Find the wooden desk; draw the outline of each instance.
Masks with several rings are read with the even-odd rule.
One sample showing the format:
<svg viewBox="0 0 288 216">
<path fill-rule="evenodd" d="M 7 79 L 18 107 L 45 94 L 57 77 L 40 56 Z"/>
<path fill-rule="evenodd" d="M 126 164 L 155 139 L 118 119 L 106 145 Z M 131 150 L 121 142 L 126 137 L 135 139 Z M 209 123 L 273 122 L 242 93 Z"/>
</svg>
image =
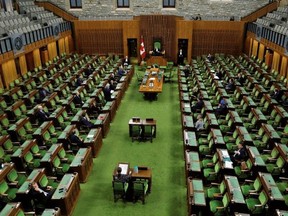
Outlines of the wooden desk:
<svg viewBox="0 0 288 216">
<path fill-rule="evenodd" d="M 97 127 L 99 127 L 103 130 L 101 130 L 102 134 L 102 137 L 106 137 L 106 136 L 108 133 L 110 128 L 109 113 L 103 113 L 99 115 L 94 125 Z"/>
<path fill-rule="evenodd" d="M 234 211 L 243 211 L 243 209 L 246 209 L 246 203 L 239 184 L 238 179 L 236 176 L 232 176 L 226 175 L 224 176 L 224 180 L 226 184 L 227 189 L 227 193 L 231 202 L 231 207 L 233 210 Z"/>
<path fill-rule="evenodd" d="M 194 124 L 193 117 L 189 115 L 182 114 L 182 127 L 183 131 L 184 129 L 192 131 L 196 130 L 195 129 Z"/>
<path fill-rule="evenodd" d="M 148 60 L 147 61 L 147 65 L 150 66 L 154 64 L 156 64 L 160 66 L 167 66 L 167 59 L 162 56 L 150 56 Z"/>
<path fill-rule="evenodd" d="M 100 128 L 94 128 L 96 129 L 91 129 L 85 139 L 83 143 L 86 147 L 87 146 L 91 147 L 92 152 L 92 156 L 95 157 L 97 156 L 102 146 L 103 141 L 102 140 L 102 129 Z"/>
<path fill-rule="evenodd" d="M 221 149 L 217 148 L 216 151 L 217 152 L 221 167 L 223 173 L 226 174 L 232 174 L 230 175 L 234 174 L 234 171 L 233 162 L 232 162 L 227 149 Z"/>
<path fill-rule="evenodd" d="M 92 157 L 91 148 L 89 147 L 87 148 L 80 148 L 74 158 L 70 166 L 69 172 L 73 172 L 73 173 L 77 172 L 79 175 L 79 181 L 82 183 L 86 182 L 87 178 L 89 175 L 93 166 L 93 161 Z"/>
<path fill-rule="evenodd" d="M 61 216 L 61 209 L 57 207 L 53 208 L 55 209 L 45 209 L 42 214 L 41 216 Z"/>
<path fill-rule="evenodd" d="M 62 179 L 54 193 L 51 199 L 51 205 L 54 207 L 60 207 L 62 216 L 63 215 L 71 215 L 76 205 L 80 192 L 80 185 L 78 173 L 73 173 L 75 174 L 65 174 Z"/>
<path fill-rule="evenodd" d="M 22 215 L 23 214 L 24 216 L 24 212 L 21 207 L 21 202 L 10 202 L 12 203 L 7 203 L 0 213 L 1 216 L 3 215 L 8 216 Z"/>
<path fill-rule="evenodd" d="M 151 139 L 151 143 L 153 138 L 156 138 L 157 128 L 155 119 L 149 119 L 149 118 L 141 120 L 140 118 L 133 118 L 131 119 L 130 119 L 128 124 L 129 126 L 129 137 L 133 137 L 133 127 L 140 127 L 141 131 L 141 134 L 139 134 L 139 139 L 142 140 Z"/>
<path fill-rule="evenodd" d="M 196 133 L 193 131 L 184 130 L 183 133 L 183 140 L 185 148 L 186 149 L 192 150 L 194 151 L 198 151 L 198 142 L 196 138 Z"/>
<path fill-rule="evenodd" d="M 199 153 L 195 151 L 191 151 L 187 150 L 185 152 L 185 157 L 186 171 L 186 175 L 187 179 L 189 177 L 197 177 L 201 178 L 201 162 L 199 158 Z"/>
<path fill-rule="evenodd" d="M 252 162 L 254 167 L 255 167 L 257 171 L 266 171 L 266 165 L 261 156 L 261 155 L 258 150 L 257 147 L 253 146 L 246 146 L 249 157 L 250 158 Z"/>
<path fill-rule="evenodd" d="M 141 84 L 139 88 L 139 92 L 141 93 L 148 94 L 157 94 L 162 92 L 163 84 L 163 75 L 164 75 L 162 71 L 158 71 L 160 70 L 157 68 L 151 68 L 151 69 L 146 71 L 143 79 Z"/>
<path fill-rule="evenodd" d="M 136 180 L 137 179 L 147 179 L 148 181 L 148 193 L 151 193 L 152 187 L 152 172 L 151 168 L 142 166 L 138 166 L 138 171 L 137 173 L 133 170 L 131 177 L 132 181 Z"/>
<path fill-rule="evenodd" d="M 181 110 L 182 114 L 189 115 L 192 113 L 191 108 L 190 102 L 187 102 L 181 101 L 180 106 L 181 104 Z"/>
<path fill-rule="evenodd" d="M 198 215 L 198 213 L 202 210 L 206 208 L 206 202 L 204 189 L 202 180 L 198 179 L 187 178 L 187 193 L 188 211 L 188 215 L 192 215 L 194 214 Z"/>
<path fill-rule="evenodd" d="M 275 182 L 273 176 L 269 173 L 258 172 L 258 174 L 259 176 L 264 189 L 267 194 L 270 201 L 270 202 L 269 206 L 272 208 L 277 208 L 277 207 L 285 205 L 285 201 L 283 196 Z"/>
</svg>

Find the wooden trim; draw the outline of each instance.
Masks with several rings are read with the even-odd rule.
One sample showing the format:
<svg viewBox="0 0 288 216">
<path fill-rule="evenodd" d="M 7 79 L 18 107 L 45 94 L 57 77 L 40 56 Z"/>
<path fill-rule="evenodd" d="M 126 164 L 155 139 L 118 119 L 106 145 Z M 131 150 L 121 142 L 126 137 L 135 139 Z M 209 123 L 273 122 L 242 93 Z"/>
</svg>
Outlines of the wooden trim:
<svg viewBox="0 0 288 216">
<path fill-rule="evenodd" d="M 253 22 L 254 21 L 258 18 L 263 16 L 272 11 L 276 10 L 278 6 L 278 4 L 275 0 L 275 2 L 273 2 L 252 13 L 251 14 L 246 16 L 241 19 L 241 21 L 249 22 Z"/>
</svg>

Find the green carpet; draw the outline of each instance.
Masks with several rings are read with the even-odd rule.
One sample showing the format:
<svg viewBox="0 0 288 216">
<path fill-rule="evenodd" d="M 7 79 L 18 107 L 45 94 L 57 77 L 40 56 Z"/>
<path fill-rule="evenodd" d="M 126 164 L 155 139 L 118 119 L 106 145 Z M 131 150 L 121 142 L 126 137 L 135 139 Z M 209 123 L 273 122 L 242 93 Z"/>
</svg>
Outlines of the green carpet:
<svg viewBox="0 0 288 216">
<path fill-rule="evenodd" d="M 187 215 L 186 186 L 185 179 L 183 153 L 183 146 L 181 132 L 181 121 L 179 105 L 178 87 L 176 77 L 173 83 L 165 83 L 163 87 L 163 92 L 159 94 L 157 101 L 147 101 L 143 99 L 143 95 L 138 92 L 139 87 L 136 80 L 135 74 L 117 112 L 115 119 L 111 124 L 110 130 L 107 137 L 103 141 L 103 145 L 98 157 L 94 159 L 94 164 L 93 169 L 86 183 L 81 184 L 81 191 L 79 200 L 74 211 L 73 215 L 97 216 L 132 215 L 182 216 Z M 145 205 L 140 201 L 135 203 L 129 202 L 125 203 L 121 200 L 115 203 L 113 198 L 112 179 L 112 172 L 119 162 L 129 162 L 131 167 L 138 165 L 148 166 L 152 168 L 152 192 L 147 196 Z M 143 118 L 151 117 L 157 120 L 157 136 L 152 143 L 146 142 L 131 141 L 128 134 L 128 122 L 130 118 L 135 116 Z"/>
</svg>

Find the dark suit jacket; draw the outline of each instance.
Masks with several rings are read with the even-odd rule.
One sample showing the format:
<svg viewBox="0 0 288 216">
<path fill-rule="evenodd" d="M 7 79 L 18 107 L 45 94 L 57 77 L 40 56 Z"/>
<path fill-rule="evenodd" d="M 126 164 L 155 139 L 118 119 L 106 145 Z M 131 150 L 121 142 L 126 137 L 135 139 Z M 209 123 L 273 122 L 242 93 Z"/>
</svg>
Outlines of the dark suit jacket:
<svg viewBox="0 0 288 216">
<path fill-rule="evenodd" d="M 106 87 L 103 89 L 104 96 L 106 101 L 111 101 L 111 93 L 110 90 L 111 92 L 110 88 Z"/>
<path fill-rule="evenodd" d="M 76 95 L 74 97 L 74 103 L 76 104 L 83 105 L 84 104 L 80 96 Z"/>
<path fill-rule="evenodd" d="M 69 138 L 71 143 L 76 144 L 79 146 L 81 146 L 83 143 L 78 136 L 72 133 Z"/>
<path fill-rule="evenodd" d="M 48 118 L 50 114 L 46 112 L 43 110 L 42 111 L 38 111 L 37 116 L 40 123 L 41 121 L 41 123 L 48 120 Z"/>
<path fill-rule="evenodd" d="M 86 117 L 82 117 L 81 115 L 80 119 L 80 123 L 85 126 L 89 128 L 92 128 L 94 126 L 89 120 L 88 121 Z"/>
<path fill-rule="evenodd" d="M 47 190 L 46 188 L 40 187 L 41 189 L 47 193 L 47 195 L 46 195 L 43 193 L 39 191 L 35 191 L 32 187 L 31 190 L 30 189 L 29 193 L 31 197 L 34 201 L 39 203 L 44 204 L 49 200 L 50 200 L 55 190 L 56 189 Z"/>
</svg>

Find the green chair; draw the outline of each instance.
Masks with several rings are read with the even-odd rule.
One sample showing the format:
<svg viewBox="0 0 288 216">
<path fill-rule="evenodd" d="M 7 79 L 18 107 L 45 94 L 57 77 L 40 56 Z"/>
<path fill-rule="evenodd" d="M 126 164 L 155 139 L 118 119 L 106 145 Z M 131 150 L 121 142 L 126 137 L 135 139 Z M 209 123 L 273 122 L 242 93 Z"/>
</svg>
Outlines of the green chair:
<svg viewBox="0 0 288 216">
<path fill-rule="evenodd" d="M 201 165 L 202 163 L 202 168 L 214 167 L 218 160 L 218 155 L 216 152 L 213 156 L 211 155 L 205 155 L 205 158 L 202 160 Z"/>
<path fill-rule="evenodd" d="M 56 137 L 52 137 L 47 129 L 43 134 L 43 140 L 45 144 L 45 145 L 50 146 L 53 144 L 56 144 L 58 140 L 57 139 Z"/>
<path fill-rule="evenodd" d="M 1 119 L 1 124 L 3 129 L 8 129 L 10 127 L 10 123 L 8 117 L 7 119 L 7 114 L 5 117 Z"/>
<path fill-rule="evenodd" d="M 145 204 L 145 198 L 147 194 L 148 188 L 148 181 L 146 180 L 141 180 L 143 179 L 139 180 L 133 181 L 133 202 L 136 202 L 137 199 L 141 199 L 142 200 L 142 204 Z"/>
<path fill-rule="evenodd" d="M 132 126 L 131 130 L 130 133 L 131 131 L 131 136 L 132 142 L 135 140 L 140 140 L 142 137 L 142 127 L 138 126 Z"/>
<path fill-rule="evenodd" d="M 255 181 L 250 180 L 246 179 L 245 180 L 243 184 L 242 186 L 241 184 L 241 188 L 242 192 L 245 197 L 249 195 L 251 193 L 259 193 L 262 188 L 262 184 L 260 179 L 258 176 L 255 180 Z"/>
<path fill-rule="evenodd" d="M 71 153 L 67 154 L 64 148 L 61 148 L 58 153 L 59 159 L 60 157 L 61 162 L 70 163 L 72 162 L 75 156 Z"/>
<path fill-rule="evenodd" d="M 285 161 L 280 155 L 276 161 L 273 162 L 275 163 L 270 163 L 266 164 L 267 171 L 273 175 L 280 175 L 282 172 L 282 170 L 285 164 Z"/>
<path fill-rule="evenodd" d="M 27 177 L 26 172 L 17 172 L 16 169 L 12 168 L 7 175 L 8 184 L 12 186 L 16 186 L 18 188 L 26 181 Z"/>
<path fill-rule="evenodd" d="M 199 153 L 202 155 L 207 155 L 211 154 L 211 152 L 213 148 L 214 144 L 214 140 L 212 139 L 211 138 L 208 144 L 209 145 L 200 145 L 199 148 Z"/>
<path fill-rule="evenodd" d="M 57 182 L 57 178 L 55 177 L 48 177 L 44 174 L 45 175 L 42 175 L 38 182 L 40 187 L 45 188 L 48 186 L 50 186 L 55 189 L 56 189 L 59 184 L 59 182 Z"/>
<path fill-rule="evenodd" d="M 210 201 L 209 206 L 210 204 L 210 210 L 213 214 L 218 216 L 219 215 L 227 215 L 228 211 L 228 207 L 230 202 L 229 197 L 227 193 L 225 193 L 222 199 L 223 200 L 214 200 Z"/>
<path fill-rule="evenodd" d="M 278 156 L 279 156 L 279 152 L 277 148 L 275 146 L 272 150 L 268 150 L 264 149 L 263 152 L 265 154 L 261 154 L 261 157 L 265 163 L 268 161 L 273 161 L 277 160 Z"/>
<path fill-rule="evenodd" d="M 113 180 L 112 183 L 114 198 L 114 202 L 115 202 L 120 198 L 122 198 L 125 202 L 126 200 L 126 195 L 129 184 L 126 182 L 119 181 L 115 180 Z"/>
<path fill-rule="evenodd" d="M 5 202 L 6 203 L 13 201 L 16 197 L 16 194 L 18 190 L 18 188 L 14 187 L 15 188 L 10 188 L 5 180 L 2 180 L 0 184 L 0 192 L 1 200 Z"/>
<path fill-rule="evenodd" d="M 264 190 L 263 190 L 259 193 L 261 194 L 255 194 L 256 197 L 252 197 L 245 199 L 247 207 L 251 214 L 263 214 L 265 210 L 265 205 L 267 204 L 268 200 L 268 196 Z"/>
<path fill-rule="evenodd" d="M 52 163 L 55 170 L 55 174 L 58 176 L 62 176 L 66 173 L 67 173 L 70 167 L 69 164 L 65 163 L 61 163 L 61 161 L 59 157 L 57 156 L 53 159 Z"/>
<path fill-rule="evenodd" d="M 32 169 L 36 168 L 40 167 L 40 159 L 35 159 L 33 156 L 32 152 L 28 151 L 24 156 L 24 160 L 26 165 L 29 170 L 34 170 Z"/>
<path fill-rule="evenodd" d="M 288 189 L 288 179 L 283 177 L 279 177 L 279 181 L 275 183 L 282 194 L 286 194 Z"/>
<path fill-rule="evenodd" d="M 47 151 L 46 152 L 46 148 L 44 145 L 42 148 L 42 145 L 40 150 L 40 147 L 36 144 L 32 146 L 30 150 L 32 152 L 33 156 L 33 157 L 38 158 L 42 158 L 45 154 Z"/>
<path fill-rule="evenodd" d="M 220 173 L 221 167 L 220 162 L 218 161 L 213 168 L 204 168 L 203 170 L 203 174 L 206 181 L 213 181 L 217 180 L 218 176 L 219 171 Z"/>
<path fill-rule="evenodd" d="M 246 161 L 242 161 L 240 166 L 235 166 L 234 169 L 235 173 L 237 176 L 237 177 L 242 179 L 246 178 L 250 176 L 253 165 L 253 164 L 250 158 Z"/>
<path fill-rule="evenodd" d="M 139 75 L 138 71 L 135 72 L 137 78 L 137 82 L 139 86 L 142 82 L 143 78 L 143 76 Z"/>
<path fill-rule="evenodd" d="M 218 198 L 219 196 L 223 196 L 226 191 L 226 185 L 224 181 L 224 179 L 220 184 L 218 183 L 211 183 L 209 188 L 207 188 L 207 196 L 209 199 Z"/>
<path fill-rule="evenodd" d="M 3 148 L 4 147 L 0 146 L 0 162 L 3 163 L 7 162 L 11 162 L 11 154 L 7 154 Z"/>
<path fill-rule="evenodd" d="M 18 141 L 20 142 L 24 142 L 29 139 L 30 139 L 34 138 L 32 136 L 32 134 L 27 134 L 25 129 L 26 128 L 22 127 L 17 130 L 18 134 Z"/>
</svg>

